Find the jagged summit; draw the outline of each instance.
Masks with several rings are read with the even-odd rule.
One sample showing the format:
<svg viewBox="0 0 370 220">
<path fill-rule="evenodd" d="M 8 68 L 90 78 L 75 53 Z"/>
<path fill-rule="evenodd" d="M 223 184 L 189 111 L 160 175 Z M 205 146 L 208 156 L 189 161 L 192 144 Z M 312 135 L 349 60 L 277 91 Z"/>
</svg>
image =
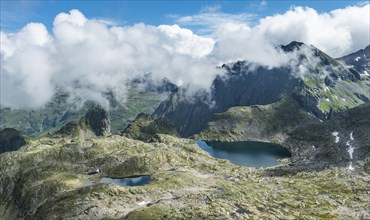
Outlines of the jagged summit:
<svg viewBox="0 0 370 220">
<path fill-rule="evenodd" d="M 77 122 L 76 120 L 68 122 L 57 131 L 53 134 L 55 135 L 70 136 L 74 137 L 83 135 L 84 137 L 101 136 L 105 136 L 110 134 L 110 122 L 108 112 L 103 109 L 102 107 L 98 106 L 93 106 L 86 112 L 85 116 L 80 118 Z"/>
<path fill-rule="evenodd" d="M 110 133 L 110 122 L 108 112 L 104 110 L 101 106 L 95 106 L 91 108 L 90 108 L 88 112 L 85 114 L 86 122 L 86 123 L 97 136 L 99 136 L 106 135 Z"/>
<path fill-rule="evenodd" d="M 337 59 L 338 60 L 344 63 L 348 66 L 355 69 L 356 70 L 365 76 L 370 77 L 370 45 L 358 51 L 347 55 Z"/>
<path fill-rule="evenodd" d="M 283 51 L 288 52 L 292 52 L 292 51 L 300 49 L 303 46 L 301 45 L 306 46 L 308 46 L 302 42 L 294 41 L 292 41 L 292 42 L 286 45 L 284 45 L 280 46 Z"/>
</svg>

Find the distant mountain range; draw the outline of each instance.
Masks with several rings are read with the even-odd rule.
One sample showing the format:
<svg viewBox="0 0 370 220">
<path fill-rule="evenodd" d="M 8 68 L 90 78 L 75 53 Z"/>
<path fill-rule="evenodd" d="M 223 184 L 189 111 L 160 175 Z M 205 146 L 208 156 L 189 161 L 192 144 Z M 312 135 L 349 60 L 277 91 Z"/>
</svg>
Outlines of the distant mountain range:
<svg viewBox="0 0 370 220">
<path fill-rule="evenodd" d="M 124 130 L 136 117 L 139 113 L 152 114 L 153 118 L 164 117 L 173 123 L 181 136 L 186 137 L 199 133 L 205 129 L 216 113 L 222 113 L 235 106 L 267 105 L 277 102 L 285 97 L 292 97 L 304 111 L 311 114 L 318 120 L 325 120 L 329 119 L 338 112 L 358 106 L 370 100 L 370 78 L 369 74 L 370 46 L 362 50 L 337 59 L 331 57 L 313 46 L 309 46 L 299 42 L 293 42 L 280 48 L 284 53 L 297 56 L 296 63 L 279 67 L 271 68 L 246 61 L 241 61 L 225 64 L 220 67 L 226 73 L 213 81 L 211 94 L 201 91 L 189 100 L 185 95 L 186 89 L 176 86 L 165 79 L 160 83 L 154 83 L 149 75 L 131 81 L 128 85 L 128 95 L 125 101 L 117 100 L 113 93 L 109 92 L 103 95 L 109 100 L 109 116 L 113 133 Z M 84 115 L 95 103 L 91 101 L 87 101 L 79 108 L 69 101 L 69 94 L 59 91 L 45 107 L 35 110 L 14 110 L 2 107 L 0 111 L 0 128 L 8 127 L 17 129 L 28 135 L 38 135 L 55 131 L 63 125 Z M 303 63 L 307 74 L 302 74 L 297 71 Z M 310 51 L 310 58 L 303 51 Z"/>
<path fill-rule="evenodd" d="M 83 106 L 77 107 L 75 101 L 69 100 L 70 94 L 66 93 L 61 88 L 54 96 L 51 101 L 41 108 L 37 109 L 18 109 L 14 110 L 10 108 L 0 107 L 0 128 L 15 128 L 28 135 L 35 136 L 55 131 L 65 124 L 74 120 L 78 120 L 92 107 L 97 104 L 92 101 L 87 101 L 83 103 L 78 103 Z M 154 82 L 149 75 L 147 75 L 142 78 L 135 79 L 127 83 L 127 96 L 126 100 L 118 100 L 111 91 L 103 94 L 109 102 L 109 116 L 111 123 L 111 129 L 114 133 L 124 130 L 127 125 L 136 118 L 137 114 L 144 113 L 151 114 L 161 102 L 167 98 L 168 94 L 175 91 L 177 87 L 165 79 L 161 82 Z"/>
</svg>

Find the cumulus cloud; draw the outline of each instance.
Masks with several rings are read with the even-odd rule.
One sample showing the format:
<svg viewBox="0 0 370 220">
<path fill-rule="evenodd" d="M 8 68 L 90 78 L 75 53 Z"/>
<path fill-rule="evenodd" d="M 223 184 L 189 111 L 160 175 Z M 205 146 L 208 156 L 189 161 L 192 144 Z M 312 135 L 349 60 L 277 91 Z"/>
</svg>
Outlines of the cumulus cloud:
<svg viewBox="0 0 370 220">
<path fill-rule="evenodd" d="M 336 10 L 326 13 L 319 13 L 312 8 L 302 7 L 294 7 L 285 13 L 262 18 L 254 27 L 247 23 L 251 16 L 247 14 L 232 15 L 220 12 L 221 8 L 204 9 L 200 14 L 176 18 L 179 25 L 208 26 L 212 32 L 206 36 L 197 35 L 190 30 L 176 25 L 166 25 L 152 26 L 141 23 L 130 26 L 117 26 L 102 19 L 88 19 L 80 11 L 75 10 L 57 15 L 54 21 L 52 32 L 48 32 L 43 24 L 31 23 L 16 33 L 1 33 L 1 105 L 17 108 L 31 107 L 36 108 L 48 102 L 58 88 L 62 88 L 72 94 L 79 100 L 94 100 L 102 104 L 106 103 L 103 93 L 110 91 L 119 99 L 124 99 L 126 94 L 125 86 L 127 81 L 150 73 L 154 80 L 168 79 L 179 86 L 187 87 L 190 94 L 209 89 L 216 75 L 220 73 L 216 66 L 230 61 L 245 60 L 271 68 L 292 63 L 296 54 L 285 54 L 278 49 L 277 45 L 290 43 L 295 40 L 314 45 L 335 58 L 369 45 L 369 3 Z"/>
<path fill-rule="evenodd" d="M 130 80 L 151 72 L 155 80 L 168 79 L 175 84 L 189 87 L 189 92 L 208 88 L 217 73 L 216 65 L 204 57 L 212 51 L 214 43 L 213 39 L 195 35 L 189 29 L 183 29 L 176 25 L 170 26 L 166 25 L 156 26 L 141 24 L 126 27 L 110 26 L 103 22 L 87 19 L 79 10 L 73 10 L 68 13 L 62 13 L 56 16 L 52 35 L 48 33 L 44 25 L 31 23 L 15 34 L 1 33 L 1 57 L 3 65 L 1 67 L 2 82 L 1 105 L 20 108 L 25 107 L 40 107 L 50 99 L 58 87 L 71 92 L 83 99 L 92 99 L 96 101 L 103 102 L 102 92 L 112 91 L 120 99 L 124 99 L 125 83 Z"/>
<path fill-rule="evenodd" d="M 254 28 L 258 31 L 265 37 L 276 43 L 282 44 L 286 44 L 294 40 L 302 41 L 308 44 L 312 44 L 334 57 L 339 57 L 351 52 L 365 48 L 369 43 L 370 35 L 369 31 L 370 21 L 369 4 L 362 6 L 352 6 L 341 9 L 334 10 L 328 13 L 319 13 L 314 9 L 306 7 L 295 7 L 283 14 L 271 16 L 261 19 L 259 24 Z"/>
<path fill-rule="evenodd" d="M 268 56 L 272 49 L 266 49 L 254 50 L 255 48 L 264 47 L 269 44 L 272 45 L 284 45 L 294 41 L 299 41 L 314 45 L 333 57 L 339 57 L 363 48 L 369 45 L 370 33 L 370 7 L 369 3 L 361 5 L 351 6 L 341 9 L 334 10 L 329 12 L 318 13 L 315 9 L 307 7 L 294 7 L 282 14 L 277 14 L 260 19 L 253 27 L 247 23 L 254 16 L 252 15 L 243 13 L 239 14 L 227 14 L 219 11 L 204 12 L 194 15 L 179 17 L 176 20 L 179 24 L 191 26 L 192 25 L 197 26 L 202 25 L 206 27 L 212 27 L 212 36 L 221 48 L 226 49 L 217 53 L 222 55 L 222 51 L 228 54 L 233 51 L 235 57 L 244 57 L 248 59 L 252 57 L 256 60 L 262 60 L 264 55 Z M 236 43 L 230 42 L 232 39 Z M 224 46 L 221 42 L 226 43 Z M 254 56 L 262 56 L 257 58 Z"/>
</svg>

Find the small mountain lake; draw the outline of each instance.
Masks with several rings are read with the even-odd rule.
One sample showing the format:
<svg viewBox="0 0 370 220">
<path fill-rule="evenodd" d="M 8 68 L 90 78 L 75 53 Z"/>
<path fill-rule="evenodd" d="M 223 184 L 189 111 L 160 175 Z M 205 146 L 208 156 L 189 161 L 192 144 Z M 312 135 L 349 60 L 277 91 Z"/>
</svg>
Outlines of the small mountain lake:
<svg viewBox="0 0 370 220">
<path fill-rule="evenodd" d="M 136 177 L 131 177 L 121 178 L 113 179 L 115 178 L 104 177 L 97 182 L 91 181 L 89 180 L 84 183 L 85 186 L 88 186 L 99 183 L 113 183 L 120 186 L 140 186 L 148 184 L 151 180 L 151 177 L 149 176 L 140 176 Z"/>
<path fill-rule="evenodd" d="M 226 159 L 235 164 L 248 167 L 254 167 L 258 168 L 265 167 L 269 167 L 278 165 L 277 160 L 292 156 L 288 150 L 277 144 L 268 143 L 260 142 L 244 141 L 238 142 L 205 142 L 200 140 L 196 142 L 199 147 L 204 150 L 208 152 L 211 156 L 222 159 Z"/>
</svg>

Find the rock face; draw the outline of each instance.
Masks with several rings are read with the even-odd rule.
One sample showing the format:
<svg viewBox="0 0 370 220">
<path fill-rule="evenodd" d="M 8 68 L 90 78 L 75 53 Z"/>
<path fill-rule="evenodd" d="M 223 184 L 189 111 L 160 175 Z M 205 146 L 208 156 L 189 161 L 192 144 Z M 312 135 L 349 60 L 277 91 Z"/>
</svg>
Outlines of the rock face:
<svg viewBox="0 0 370 220">
<path fill-rule="evenodd" d="M 313 46 L 308 46 L 302 43 L 295 42 L 281 48 L 286 53 L 293 55 L 297 51 L 297 65 L 284 66 L 270 69 L 259 65 L 242 61 L 221 66 L 226 72 L 223 77 L 219 77 L 215 79 L 212 86 L 213 90 L 210 99 L 208 94 L 199 94 L 190 101 L 184 97 L 184 91 L 180 90 L 173 94 L 157 108 L 153 115 L 155 117 L 164 117 L 170 120 L 176 127 L 181 136 L 187 137 L 200 132 L 207 127 L 207 123 L 211 120 L 214 114 L 227 111 L 230 107 L 239 106 L 262 105 L 275 103 L 284 97 L 294 93 L 298 102 L 305 110 L 321 120 L 327 120 L 340 111 L 360 105 L 370 100 L 370 78 L 361 76 L 359 72 L 342 64 Z M 296 73 L 303 65 L 306 71 L 300 75 Z"/>
<path fill-rule="evenodd" d="M 370 45 L 365 48 L 358 51 L 345 56 L 338 59 L 338 60 L 343 62 L 347 65 L 352 67 L 362 74 L 370 74 Z"/>
<path fill-rule="evenodd" d="M 101 136 L 110 134 L 110 123 L 108 114 L 103 108 L 98 106 L 93 106 L 85 115 L 86 125 L 90 127 L 93 132 L 98 136 Z"/>
<path fill-rule="evenodd" d="M 306 164 L 310 163 L 316 166 L 320 165 L 324 166 L 337 165 L 356 168 L 358 166 L 358 162 L 370 156 L 370 104 L 368 103 L 340 113 L 335 117 L 330 120 L 321 123 L 303 124 L 292 131 L 288 133 L 289 138 L 282 144 L 289 148 L 292 153 L 293 159 Z M 355 148 L 349 153 L 351 147 Z"/>
<path fill-rule="evenodd" d="M 15 151 L 17 150 L 21 147 L 25 145 L 26 145 L 26 140 L 23 134 L 19 131 L 15 129 L 10 128 L 0 129 L 0 154 L 6 152 L 11 151 Z"/>
<path fill-rule="evenodd" d="M 136 117 L 136 119 L 121 133 L 125 136 L 133 139 L 145 141 L 147 142 L 151 140 L 158 134 L 166 134 L 174 136 L 179 136 L 173 124 L 166 119 L 162 118 L 155 119 L 151 119 L 150 115 L 142 113 Z"/>
</svg>

